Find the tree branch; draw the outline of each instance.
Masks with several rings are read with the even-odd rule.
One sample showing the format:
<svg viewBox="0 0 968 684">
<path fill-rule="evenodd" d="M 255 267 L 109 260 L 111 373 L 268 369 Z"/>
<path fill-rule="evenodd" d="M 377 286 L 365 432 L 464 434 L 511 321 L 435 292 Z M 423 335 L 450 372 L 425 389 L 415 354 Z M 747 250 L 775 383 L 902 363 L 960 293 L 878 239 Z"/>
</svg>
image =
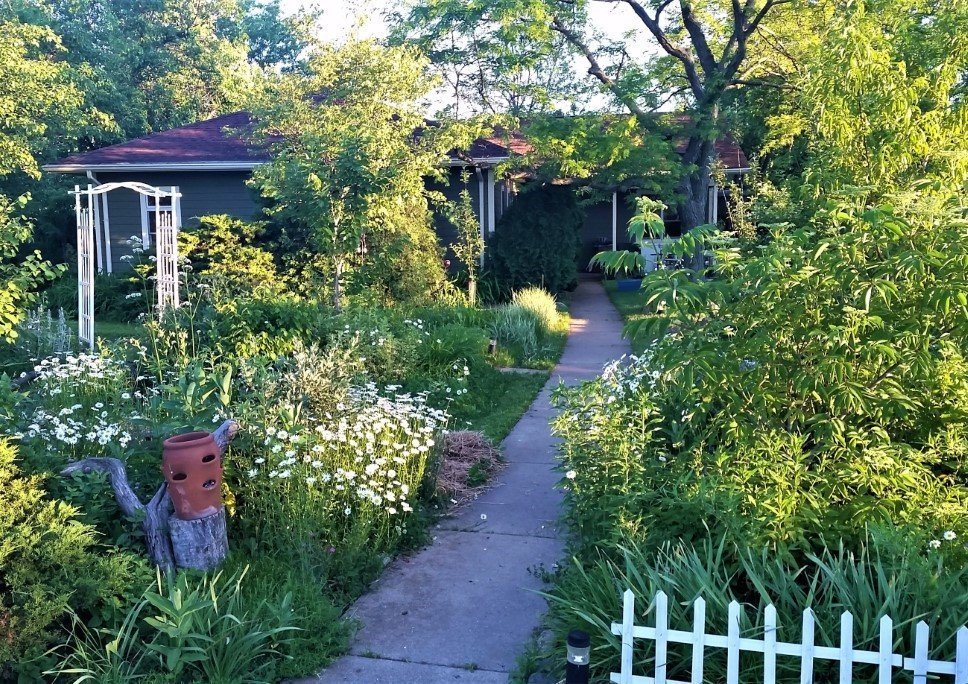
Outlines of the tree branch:
<svg viewBox="0 0 968 684">
<path fill-rule="evenodd" d="M 643 120 L 647 118 L 647 114 L 631 96 L 623 92 L 616 82 L 604 72 L 595 54 L 576 32 L 568 27 L 557 16 L 553 18 L 551 28 L 561 34 L 564 38 L 581 52 L 589 64 L 588 73 L 596 78 L 604 85 L 637 117 Z"/>
</svg>

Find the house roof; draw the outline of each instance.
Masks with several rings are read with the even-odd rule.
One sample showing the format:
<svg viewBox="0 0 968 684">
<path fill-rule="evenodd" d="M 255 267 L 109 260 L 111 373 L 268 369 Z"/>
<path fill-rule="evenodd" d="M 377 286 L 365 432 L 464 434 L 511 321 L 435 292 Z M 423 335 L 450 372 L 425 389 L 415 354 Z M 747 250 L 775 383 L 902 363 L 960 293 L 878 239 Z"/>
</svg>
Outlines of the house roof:
<svg viewBox="0 0 968 684">
<path fill-rule="evenodd" d="M 268 160 L 268 155 L 247 143 L 238 132 L 252 124 L 249 112 L 240 111 L 98 149 L 69 156 L 45 166 L 45 170 L 64 173 L 82 173 L 88 171 L 181 171 L 249 170 Z M 463 157 L 483 163 L 501 161 L 513 155 L 527 154 L 533 149 L 521 132 L 496 130 L 494 135 L 477 139 Z M 729 136 L 723 136 L 716 142 L 716 150 L 720 160 L 728 170 L 746 169 L 748 165 L 746 157 L 739 145 Z M 455 163 L 462 163 L 455 155 L 453 159 Z"/>
</svg>

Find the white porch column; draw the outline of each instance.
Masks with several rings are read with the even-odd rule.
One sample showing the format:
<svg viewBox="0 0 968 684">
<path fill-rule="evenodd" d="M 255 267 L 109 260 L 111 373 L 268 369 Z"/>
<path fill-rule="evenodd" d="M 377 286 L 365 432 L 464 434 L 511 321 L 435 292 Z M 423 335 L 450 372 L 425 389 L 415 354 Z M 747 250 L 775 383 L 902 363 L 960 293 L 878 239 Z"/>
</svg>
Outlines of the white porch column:
<svg viewBox="0 0 968 684">
<path fill-rule="evenodd" d="M 489 212 L 488 217 L 488 234 L 493 235 L 495 231 L 496 221 L 495 185 L 495 173 L 493 167 L 487 171 L 487 184 Z"/>
<path fill-rule="evenodd" d="M 486 239 L 485 226 L 485 216 L 486 212 L 485 199 L 485 174 L 481 171 L 480 167 L 476 167 L 476 171 L 479 179 L 479 228 L 482 241 Z M 480 265 L 483 269 L 484 261 L 484 255 L 482 251 L 480 258 Z"/>
<path fill-rule="evenodd" d="M 139 193 L 141 212 L 142 249 L 148 249 L 150 245 L 150 234 L 148 208 L 149 205 L 147 197 L 143 194 Z"/>
<path fill-rule="evenodd" d="M 615 191 L 612 198 L 612 251 L 617 251 L 617 225 L 618 221 L 617 217 L 618 209 L 618 193 Z"/>
</svg>

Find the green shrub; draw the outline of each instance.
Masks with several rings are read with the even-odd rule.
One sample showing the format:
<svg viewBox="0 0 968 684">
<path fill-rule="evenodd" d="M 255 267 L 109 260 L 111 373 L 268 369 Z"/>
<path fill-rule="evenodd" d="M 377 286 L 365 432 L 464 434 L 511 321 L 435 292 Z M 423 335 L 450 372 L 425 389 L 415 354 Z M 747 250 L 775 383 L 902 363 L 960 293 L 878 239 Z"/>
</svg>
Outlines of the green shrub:
<svg viewBox="0 0 968 684">
<path fill-rule="evenodd" d="M 964 479 L 968 341 L 965 222 L 958 212 L 935 211 L 925 204 L 919 216 L 901 217 L 891 210 L 833 207 L 813 228 L 787 231 L 750 259 L 728 250 L 718 252 L 720 279 L 708 283 L 685 272 L 661 271 L 646 278 L 647 295 L 667 309 L 664 317 L 645 320 L 641 333 L 671 333 L 634 363 L 610 367 L 603 380 L 570 393 L 556 429 L 564 436 L 565 469 L 572 470 L 570 518 L 588 546 L 626 535 L 653 543 L 695 536 L 704 523 L 715 532 L 752 545 L 787 544 L 814 549 L 819 535 L 851 544 L 865 524 L 892 523 L 938 534 L 945 529 L 968 535 L 968 487 Z"/>
<path fill-rule="evenodd" d="M 543 289 L 538 287 L 529 287 L 515 292 L 512 297 L 512 303 L 532 313 L 538 321 L 542 334 L 547 335 L 557 331 L 559 327 L 560 316 L 554 296 Z"/>
<path fill-rule="evenodd" d="M 263 223 L 246 221 L 226 215 L 211 215 L 200 218 L 198 225 L 185 228 L 179 234 L 179 252 L 188 259 L 183 265 L 184 270 L 192 275 L 190 287 L 197 287 L 201 282 L 217 289 L 220 298 L 247 295 L 258 293 L 263 296 L 283 293 L 285 285 L 277 271 L 272 252 L 266 246 L 264 235 L 267 226 Z"/>
<path fill-rule="evenodd" d="M 580 232 L 584 219 L 571 189 L 563 186 L 546 186 L 521 194 L 497 224 L 495 235 L 489 246 L 487 266 L 506 294 L 530 286 L 537 286 L 554 293 L 573 288 L 577 283 L 577 260 Z"/>
<path fill-rule="evenodd" d="M 126 603 L 131 587 L 147 580 L 145 563 L 126 553 L 101 554 L 93 528 L 77 521 L 75 510 L 62 502 L 47 497 L 40 478 L 23 476 L 19 469 L 14 448 L 6 439 L 0 439 L 0 675 L 12 668 L 29 678 L 38 665 L 35 661 L 52 645 L 63 638 L 60 630 L 69 611 L 73 611 L 95 626 L 111 622 Z"/>
<path fill-rule="evenodd" d="M 95 319 L 132 322 L 148 311 L 150 294 L 146 293 L 145 283 L 132 270 L 118 273 L 99 273 L 95 276 L 94 283 L 95 296 L 94 307 Z M 63 309 L 68 317 L 76 320 L 78 299 L 77 274 L 76 270 L 66 272 L 54 281 L 43 293 L 48 307 L 54 310 Z"/>
<path fill-rule="evenodd" d="M 821 546 L 820 552 L 799 558 L 783 553 L 739 548 L 722 539 L 670 544 L 651 551 L 631 543 L 622 546 L 617 558 L 602 556 L 584 563 L 576 561 L 560 575 L 557 587 L 550 593 L 550 623 L 561 642 L 572 628 L 586 629 L 592 636 L 592 681 L 608 681 L 608 673 L 620 671 L 620 637 L 611 634 L 610 623 L 622 620 L 622 593 L 629 588 L 636 594 L 636 625 L 655 625 L 653 596 L 660 590 L 669 595 L 669 629 L 690 630 L 693 623 L 692 602 L 701 595 L 705 600 L 707 631 L 726 634 L 728 603 L 734 599 L 743 605 L 740 624 L 741 636 L 762 640 L 764 632 L 764 608 L 771 603 L 777 610 L 778 640 L 799 643 L 803 609 L 812 608 L 817 621 L 816 644 L 838 648 L 841 613 L 848 610 L 854 617 L 854 649 L 877 650 L 880 617 L 890 615 L 894 622 L 894 650 L 913 654 L 916 622 L 926 620 L 932 632 L 931 658 L 953 660 L 956 634 L 968 610 L 968 570 L 957 552 L 948 558 L 945 548 L 934 551 L 885 531 L 866 537 L 854 552 L 838 547 Z M 683 682 L 690 680 L 691 647 L 671 645 L 667 676 Z M 725 649 L 707 649 L 704 661 L 704 681 L 726 681 Z M 635 645 L 635 674 L 654 673 L 654 645 L 644 639 Z M 800 662 L 794 658 L 778 658 L 777 682 L 800 682 Z M 759 656 L 747 655 L 740 682 L 763 682 Z M 836 681 L 839 665 L 833 661 L 815 661 L 815 681 Z M 877 675 L 865 666 L 854 666 L 857 680 L 873 681 Z M 945 543 L 953 548 L 962 542 Z"/>
</svg>

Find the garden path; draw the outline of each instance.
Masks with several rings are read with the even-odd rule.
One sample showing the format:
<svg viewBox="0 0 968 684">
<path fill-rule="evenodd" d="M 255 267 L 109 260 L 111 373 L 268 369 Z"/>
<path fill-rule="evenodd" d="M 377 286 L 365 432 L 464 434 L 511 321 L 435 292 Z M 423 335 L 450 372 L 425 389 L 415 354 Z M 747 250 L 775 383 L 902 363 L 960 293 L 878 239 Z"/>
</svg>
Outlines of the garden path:
<svg viewBox="0 0 968 684">
<path fill-rule="evenodd" d="M 622 321 L 599 282 L 584 279 L 572 296 L 570 335 L 559 363 L 542 392 L 502 444 L 508 464 L 491 489 L 458 514 L 441 522 L 435 530 L 434 543 L 412 557 L 398 559 L 348 613 L 362 624 L 349 653 L 315 678 L 303 680 L 303 684 L 363 683 L 368 684 L 443 684 L 457 681 L 468 684 L 506 683 L 516 658 L 536 628 L 545 609 L 545 600 L 534 592 L 543 588 L 540 568 L 550 569 L 563 555 L 563 542 L 556 526 L 562 493 L 554 488 L 561 475 L 555 471 L 557 444 L 548 424 L 554 416 L 550 393 L 559 383 L 574 384 L 597 376 L 605 363 L 630 351 L 622 335 Z"/>
</svg>

